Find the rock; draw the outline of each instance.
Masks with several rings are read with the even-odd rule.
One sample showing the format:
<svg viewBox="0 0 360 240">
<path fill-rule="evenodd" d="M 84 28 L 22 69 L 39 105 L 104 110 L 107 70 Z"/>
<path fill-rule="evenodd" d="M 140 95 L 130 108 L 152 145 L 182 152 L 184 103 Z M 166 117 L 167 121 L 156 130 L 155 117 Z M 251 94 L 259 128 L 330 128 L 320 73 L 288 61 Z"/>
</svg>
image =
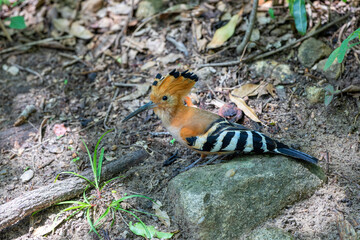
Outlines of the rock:
<svg viewBox="0 0 360 240">
<path fill-rule="evenodd" d="M 10 67 L 5 64 L 2 66 L 2 67 L 4 71 L 8 72 L 9 73 L 14 76 L 16 76 L 19 72 L 19 68 L 18 68 L 15 66 L 10 66 Z"/>
<path fill-rule="evenodd" d="M 290 234 L 282 230 L 282 229 L 270 227 L 265 227 L 267 228 L 261 228 L 254 231 L 250 234 L 248 238 L 245 239 L 249 240 L 294 240 L 295 238 Z"/>
<path fill-rule="evenodd" d="M 289 65 L 279 63 L 279 62 L 272 60 L 261 60 L 256 62 L 250 66 L 250 70 L 256 75 L 254 76 L 260 77 L 260 76 L 265 78 L 269 77 L 274 79 L 281 83 L 288 83 L 286 84 L 294 83 L 296 74 L 291 70 Z"/>
<path fill-rule="evenodd" d="M 260 33 L 259 29 L 253 29 L 250 39 L 250 41 L 258 41 L 260 38 Z"/>
<path fill-rule="evenodd" d="M 20 178 L 22 183 L 25 183 L 29 181 L 33 178 L 34 174 L 34 171 L 30 169 L 26 171 L 20 176 Z"/>
<path fill-rule="evenodd" d="M 325 94 L 325 90 L 322 88 L 320 88 L 314 86 L 306 88 L 306 96 L 310 103 L 314 103 L 323 102 Z"/>
<path fill-rule="evenodd" d="M 308 67 L 312 67 L 316 62 L 325 57 L 328 57 L 331 53 L 332 52 L 331 48 L 321 41 L 314 38 L 309 38 L 303 42 L 299 48 L 298 52 L 298 56 L 299 60 L 303 66 Z"/>
<path fill-rule="evenodd" d="M 183 224 L 183 228 L 188 230 L 190 239 L 241 239 L 242 235 L 264 222 L 269 218 L 274 217 L 279 214 L 284 207 L 312 194 L 322 183 L 326 179 L 325 175 L 319 167 L 300 162 L 280 155 L 267 156 L 261 155 L 254 156 L 244 156 L 240 159 L 235 159 L 227 163 L 195 168 L 180 174 L 169 182 L 168 190 L 171 200 L 175 218 Z M 229 176 L 229 170 L 234 173 Z"/>
<path fill-rule="evenodd" d="M 323 59 L 325 60 L 321 60 L 317 65 L 316 70 L 323 73 L 328 80 L 332 81 L 337 80 L 340 76 L 344 69 L 342 64 L 335 61 L 333 63 L 327 70 L 324 70 L 325 62 L 326 64 L 327 59 Z"/>
</svg>

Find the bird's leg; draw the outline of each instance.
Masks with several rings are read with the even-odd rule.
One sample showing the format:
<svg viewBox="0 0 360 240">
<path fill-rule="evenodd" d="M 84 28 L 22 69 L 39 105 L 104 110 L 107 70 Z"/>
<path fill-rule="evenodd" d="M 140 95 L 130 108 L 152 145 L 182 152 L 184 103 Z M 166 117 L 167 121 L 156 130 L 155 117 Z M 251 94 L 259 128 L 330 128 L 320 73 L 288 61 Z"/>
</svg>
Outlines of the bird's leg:
<svg viewBox="0 0 360 240">
<path fill-rule="evenodd" d="M 183 169 L 183 171 L 186 171 L 194 167 L 197 163 L 206 158 L 206 155 L 205 154 L 201 154 L 201 157 L 188 166 Z"/>
<path fill-rule="evenodd" d="M 209 159 L 209 160 L 199 166 L 209 165 L 207 164 L 209 164 L 220 158 L 222 158 L 226 156 L 227 155 L 216 155 L 212 157 Z"/>
</svg>

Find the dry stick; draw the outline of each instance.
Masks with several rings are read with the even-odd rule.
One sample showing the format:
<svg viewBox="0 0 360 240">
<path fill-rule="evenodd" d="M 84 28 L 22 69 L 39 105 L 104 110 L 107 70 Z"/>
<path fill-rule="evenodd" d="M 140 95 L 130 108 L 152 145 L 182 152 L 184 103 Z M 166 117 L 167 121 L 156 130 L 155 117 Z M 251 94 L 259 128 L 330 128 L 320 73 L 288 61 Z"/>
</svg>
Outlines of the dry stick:
<svg viewBox="0 0 360 240">
<path fill-rule="evenodd" d="M 206 67 L 216 67 L 231 66 L 236 65 L 243 61 L 243 62 L 247 62 L 251 60 L 256 60 L 267 57 L 287 49 L 298 43 L 307 39 L 315 35 L 316 35 L 337 23 L 347 18 L 352 14 L 350 13 L 349 13 L 344 16 L 339 18 L 332 22 L 309 34 L 308 35 L 301 38 L 280 48 L 260 55 L 249 57 L 241 61 L 242 60 L 237 60 L 225 62 L 217 63 L 203 64 L 198 66 L 199 68 Z"/>
<path fill-rule="evenodd" d="M 12 38 L 11 37 L 5 27 L 2 21 L 0 19 L 0 27 L 9 41 L 9 42 L 13 42 Z"/>
<path fill-rule="evenodd" d="M 258 4 L 258 0 L 253 0 L 253 5 L 249 20 L 250 22 L 249 26 L 246 31 L 245 35 L 240 45 L 238 47 L 237 45 L 236 51 L 237 55 L 243 54 L 242 53 L 245 47 L 249 41 L 253 30 L 256 17 L 256 15 Z"/>
<path fill-rule="evenodd" d="M 19 45 L 9 48 L 5 49 L 1 51 L 0 50 L 0 54 L 2 54 L 16 50 L 26 47 L 33 46 L 39 44 L 45 43 L 53 41 L 65 39 L 73 37 L 74 36 L 68 35 L 64 36 L 55 38 L 48 38 L 32 42 L 27 43 L 25 44 Z"/>
<path fill-rule="evenodd" d="M 19 65 L 15 64 L 13 65 L 15 66 L 21 70 L 27 71 L 28 72 L 36 76 L 40 79 L 42 85 L 43 81 L 43 77 L 37 72 L 29 68 L 23 67 Z"/>
<path fill-rule="evenodd" d="M 58 202 L 67 200 L 75 197 L 81 194 L 84 190 L 87 182 L 81 178 L 71 177 L 70 178 L 56 182 L 29 192 L 2 205 L 0 205 L 0 231 L 23 219 L 34 212 L 44 209 L 53 205 Z M 119 175 L 120 172 L 123 172 L 131 167 L 144 161 L 149 155 L 145 150 L 141 149 L 142 150 L 135 151 L 103 166 L 102 175 L 102 180 L 105 181 Z M 82 174 L 84 176 L 93 181 L 93 174 L 91 169 Z"/>
</svg>

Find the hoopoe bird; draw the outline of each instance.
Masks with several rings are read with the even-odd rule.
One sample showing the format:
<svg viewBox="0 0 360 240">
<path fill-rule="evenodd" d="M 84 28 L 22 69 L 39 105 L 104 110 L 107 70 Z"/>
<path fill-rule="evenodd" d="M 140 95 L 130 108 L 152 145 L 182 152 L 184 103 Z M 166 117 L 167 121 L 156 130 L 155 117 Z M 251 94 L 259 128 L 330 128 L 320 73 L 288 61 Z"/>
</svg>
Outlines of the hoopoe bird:
<svg viewBox="0 0 360 240">
<path fill-rule="evenodd" d="M 241 153 L 273 153 L 288 156 L 309 162 L 317 165 L 318 159 L 307 154 L 291 148 L 286 145 L 271 138 L 257 131 L 251 130 L 239 124 L 230 122 L 218 115 L 208 111 L 185 105 L 184 101 L 188 102 L 187 95 L 198 80 L 197 76 L 187 70 L 181 73 L 174 70 L 164 77 L 160 74 L 157 74 L 153 83 L 150 98 L 150 102 L 134 111 L 121 121 L 124 122 L 144 111 L 149 109 L 153 109 L 155 113 L 161 120 L 163 124 L 177 141 L 201 154 L 200 159 L 212 154 L 226 154 L 238 152 Z"/>
</svg>

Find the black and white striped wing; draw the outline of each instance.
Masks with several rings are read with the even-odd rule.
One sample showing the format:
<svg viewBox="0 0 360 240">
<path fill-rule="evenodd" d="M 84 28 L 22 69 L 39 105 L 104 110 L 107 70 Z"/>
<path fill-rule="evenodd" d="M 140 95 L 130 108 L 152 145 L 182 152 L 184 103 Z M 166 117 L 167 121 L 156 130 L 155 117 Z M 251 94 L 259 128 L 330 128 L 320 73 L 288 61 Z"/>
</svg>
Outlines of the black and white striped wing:
<svg viewBox="0 0 360 240">
<path fill-rule="evenodd" d="M 276 147 L 276 142 L 270 138 L 259 132 L 250 130 L 246 128 L 241 125 L 229 123 L 229 122 L 223 119 L 213 123 L 209 128 L 203 135 L 186 138 L 189 146 L 194 149 L 202 152 L 219 153 L 243 152 L 247 153 L 252 152 L 260 153 L 273 151 Z"/>
</svg>

